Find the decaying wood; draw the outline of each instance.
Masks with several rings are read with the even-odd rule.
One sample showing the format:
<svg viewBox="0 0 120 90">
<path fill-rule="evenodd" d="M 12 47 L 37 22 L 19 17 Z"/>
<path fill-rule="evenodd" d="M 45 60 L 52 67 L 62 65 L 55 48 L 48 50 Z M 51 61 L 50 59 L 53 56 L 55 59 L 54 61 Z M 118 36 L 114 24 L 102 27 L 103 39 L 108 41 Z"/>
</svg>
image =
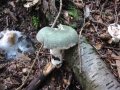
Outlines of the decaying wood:
<svg viewBox="0 0 120 90">
<path fill-rule="evenodd" d="M 26 90 L 38 90 L 40 87 L 45 81 L 45 80 L 50 73 L 55 69 L 55 67 L 50 61 L 45 67 L 43 70 L 43 72 L 39 73 L 34 79 L 27 87 Z"/>
<path fill-rule="evenodd" d="M 120 84 L 106 66 L 102 59 L 100 57 L 95 51 L 93 47 L 89 44 L 87 44 L 83 41 L 86 39 L 82 37 L 80 40 L 81 53 L 82 63 L 82 72 L 80 75 L 80 67 L 78 51 L 77 48 L 78 50 L 77 46 L 70 49 L 66 51 L 65 50 L 65 55 L 66 61 L 71 67 L 73 69 L 73 73 L 74 72 L 77 79 L 81 84 L 84 90 L 120 90 Z"/>
</svg>

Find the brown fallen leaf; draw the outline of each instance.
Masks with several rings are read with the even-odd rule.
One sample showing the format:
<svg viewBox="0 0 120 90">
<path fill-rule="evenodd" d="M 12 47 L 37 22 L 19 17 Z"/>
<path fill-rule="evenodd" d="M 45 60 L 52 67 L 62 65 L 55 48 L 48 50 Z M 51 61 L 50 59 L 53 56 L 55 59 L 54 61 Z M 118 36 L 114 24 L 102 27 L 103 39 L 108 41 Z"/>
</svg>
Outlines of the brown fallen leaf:
<svg viewBox="0 0 120 90">
<path fill-rule="evenodd" d="M 91 10 L 91 13 L 98 14 L 100 13 L 100 10 Z"/>
<path fill-rule="evenodd" d="M 48 2 L 45 0 L 43 0 L 42 5 L 43 3 L 43 10 L 44 8 L 43 12 L 46 13 L 49 7 Z"/>
<path fill-rule="evenodd" d="M 115 60 L 119 60 L 120 62 L 120 56 L 115 56 L 117 55 L 113 54 L 110 56 Z"/>
<path fill-rule="evenodd" d="M 71 84 L 70 83 L 69 80 L 65 79 L 63 79 L 64 83 L 67 85 Z"/>
<path fill-rule="evenodd" d="M 113 42 L 112 38 L 111 40 L 110 38 L 108 41 L 109 44 L 112 44 Z"/>
<path fill-rule="evenodd" d="M 1 84 L 0 85 L 0 90 L 5 90 L 5 85 Z"/>
<path fill-rule="evenodd" d="M 84 5 L 85 4 L 79 3 L 74 2 L 74 3 L 78 8 L 83 9 Z"/>
<path fill-rule="evenodd" d="M 104 33 L 100 35 L 100 38 L 104 40 L 110 40 L 111 38 L 110 34 L 106 33 Z"/>
<path fill-rule="evenodd" d="M 120 79 L 120 61 L 118 60 L 116 60 L 117 69 L 118 71 L 119 77 Z"/>
<path fill-rule="evenodd" d="M 33 0 L 30 2 L 28 1 L 25 5 L 24 3 L 24 7 L 28 8 L 33 6 L 39 2 L 40 1 L 42 0 Z"/>
<path fill-rule="evenodd" d="M 26 55 L 22 53 L 18 53 L 16 59 L 17 60 L 31 60 L 31 58 L 30 58 Z"/>
<path fill-rule="evenodd" d="M 99 50 L 100 50 L 103 44 L 101 43 L 103 42 L 97 42 L 95 45 L 96 49 Z"/>
</svg>

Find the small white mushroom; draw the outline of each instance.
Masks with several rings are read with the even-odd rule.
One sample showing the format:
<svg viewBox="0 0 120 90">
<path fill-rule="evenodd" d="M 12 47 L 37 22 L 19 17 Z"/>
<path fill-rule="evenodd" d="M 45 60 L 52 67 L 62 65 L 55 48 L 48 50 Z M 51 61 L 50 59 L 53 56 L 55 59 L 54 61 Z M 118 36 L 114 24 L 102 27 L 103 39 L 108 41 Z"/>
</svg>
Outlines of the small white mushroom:
<svg viewBox="0 0 120 90">
<path fill-rule="evenodd" d="M 113 41 L 115 42 L 119 42 L 120 38 L 120 25 L 118 24 L 112 23 L 114 24 L 110 24 L 108 27 L 108 31 L 111 36 Z"/>
<path fill-rule="evenodd" d="M 40 30 L 36 36 L 37 40 L 43 44 L 44 44 L 44 48 L 50 49 L 50 53 L 52 56 L 52 57 L 51 61 L 53 65 L 57 66 L 62 64 L 62 55 L 61 50 L 70 48 L 71 47 L 77 44 L 78 42 L 78 35 L 76 31 L 74 31 L 76 30 L 70 27 L 71 26 L 63 25 L 59 25 L 58 28 L 45 27 Z"/>
</svg>

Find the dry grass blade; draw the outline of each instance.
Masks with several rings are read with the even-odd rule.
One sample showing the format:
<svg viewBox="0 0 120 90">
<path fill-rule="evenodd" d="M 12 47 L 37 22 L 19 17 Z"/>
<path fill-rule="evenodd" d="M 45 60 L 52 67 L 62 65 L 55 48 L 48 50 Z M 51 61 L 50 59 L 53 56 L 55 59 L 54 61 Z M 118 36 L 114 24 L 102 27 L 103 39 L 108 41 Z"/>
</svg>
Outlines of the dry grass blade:
<svg viewBox="0 0 120 90">
<path fill-rule="evenodd" d="M 60 6 L 58 14 L 55 20 L 54 21 L 54 22 L 51 27 L 53 28 L 55 26 L 56 22 L 60 15 L 62 8 L 62 0 L 60 0 Z"/>
</svg>

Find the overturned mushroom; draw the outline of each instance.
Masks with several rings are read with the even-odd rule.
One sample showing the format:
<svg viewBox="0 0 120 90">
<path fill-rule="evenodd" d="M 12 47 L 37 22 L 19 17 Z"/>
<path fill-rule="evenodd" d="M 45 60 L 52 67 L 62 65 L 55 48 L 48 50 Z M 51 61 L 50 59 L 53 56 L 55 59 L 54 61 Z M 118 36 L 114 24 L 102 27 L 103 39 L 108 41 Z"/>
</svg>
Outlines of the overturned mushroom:
<svg viewBox="0 0 120 90">
<path fill-rule="evenodd" d="M 37 40 L 41 42 L 43 45 L 44 43 L 44 48 L 50 49 L 50 53 L 52 56 L 52 57 L 51 61 L 53 65 L 57 66 L 61 66 L 62 62 L 63 62 L 62 57 L 62 55 L 61 50 L 70 48 L 71 47 L 77 44 L 78 42 L 78 35 L 76 31 L 72 28 L 71 27 L 66 25 L 61 25 L 61 23 L 58 27 L 58 28 L 45 27 L 40 30 L 36 36 Z"/>
<path fill-rule="evenodd" d="M 108 31 L 111 36 L 113 41 L 115 42 L 119 42 L 120 38 L 120 25 L 118 24 L 112 23 L 114 24 L 110 24 L 108 27 Z"/>
<path fill-rule="evenodd" d="M 6 59 L 9 59 L 7 60 L 11 59 L 15 59 L 18 53 L 19 53 L 18 50 L 21 50 L 23 52 L 30 52 L 34 51 L 34 47 L 32 46 L 32 42 L 30 39 L 24 38 L 28 36 L 26 36 L 21 34 L 21 32 L 13 30 L 6 30 L 8 31 L 4 31 L 0 32 L 0 37 L 1 35 L 0 40 L 0 49 L 5 51 Z"/>
</svg>

